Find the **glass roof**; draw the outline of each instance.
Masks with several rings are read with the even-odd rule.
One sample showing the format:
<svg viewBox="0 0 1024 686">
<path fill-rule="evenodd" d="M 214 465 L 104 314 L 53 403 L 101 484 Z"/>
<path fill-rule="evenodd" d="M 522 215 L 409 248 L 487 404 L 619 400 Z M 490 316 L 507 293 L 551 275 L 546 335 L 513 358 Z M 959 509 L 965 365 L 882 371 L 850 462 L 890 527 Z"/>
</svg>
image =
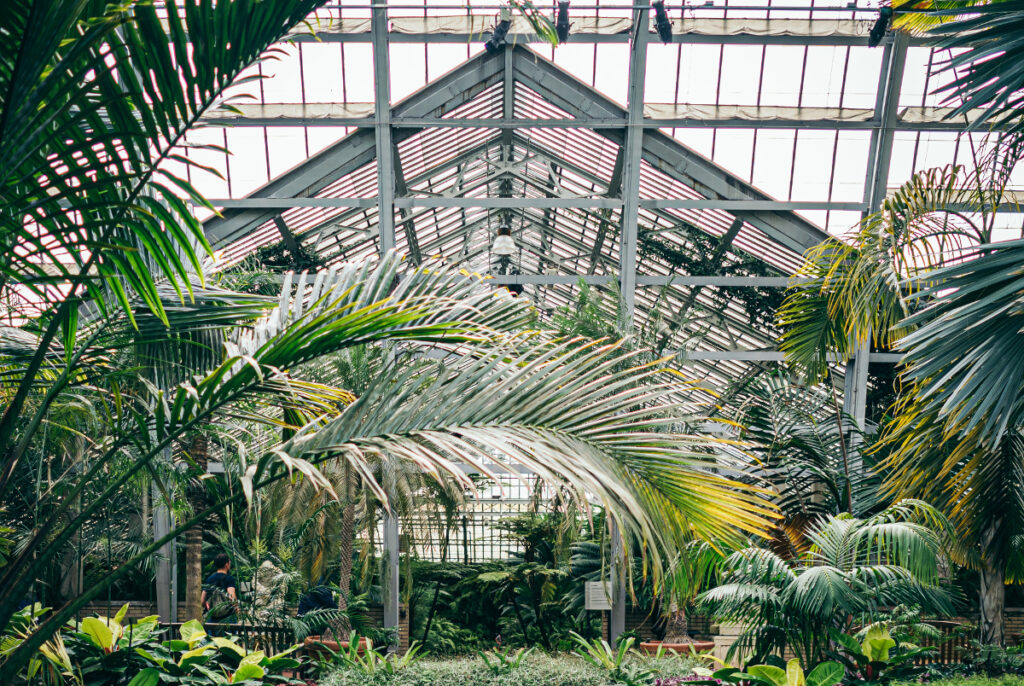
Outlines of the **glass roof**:
<svg viewBox="0 0 1024 686">
<path fill-rule="evenodd" d="M 782 288 L 672 282 L 664 276 L 785 277 L 799 267 L 801 251 L 829 234 L 844 234 L 870 209 L 868 179 L 881 178 L 890 189 L 906 181 L 915 170 L 954 163 L 973 166 L 989 134 L 963 132 L 967 122 L 947 120 L 937 89 L 951 77 L 932 73 L 949 55 L 911 37 L 868 48 L 866 36 L 877 16 L 877 5 L 780 0 L 776 3 L 715 0 L 700 6 L 669 6 L 674 42 L 662 44 L 652 25 L 647 40 L 642 102 L 635 108 L 644 130 L 638 178 L 636 306 L 640 324 L 655 310 L 673 324 L 673 347 L 698 352 L 688 366 L 714 387 L 748 375 L 765 361 L 715 358 L 720 351 L 771 351 L 775 344 L 770 310 L 781 298 Z M 395 245 L 415 259 L 439 256 L 481 273 L 488 272 L 494 230 L 502 221 L 512 224 L 521 274 L 565 277 L 560 282 L 525 286 L 543 313 L 569 303 L 579 274 L 603 285 L 619 274 L 624 159 L 630 110 L 632 8 L 624 2 L 572 2 L 570 42 L 556 48 L 537 41 L 528 24 L 517 17 L 504 50 L 491 55 L 483 48 L 499 12 L 496 2 L 401 1 L 387 5 L 386 46 L 390 64 L 390 137 L 395 148 Z M 287 233 L 331 262 L 371 256 L 379 250 L 377 138 L 383 119 L 375 114 L 373 10 L 366 2 L 340 2 L 322 9 L 310 22 L 316 34 L 285 45 L 256 71 L 264 77 L 234 88 L 236 111 L 213 113 L 209 126 L 192 135 L 189 155 L 211 170 L 189 169 L 190 178 L 225 214 L 206 225 L 224 259 L 233 261 Z M 1008 212 L 999 218 L 1008 238 L 1019 233 L 1022 217 Z M 512 199 L 504 206 L 475 206 L 458 198 Z M 872 151 L 880 142 L 891 153 L 878 162 Z"/>
</svg>

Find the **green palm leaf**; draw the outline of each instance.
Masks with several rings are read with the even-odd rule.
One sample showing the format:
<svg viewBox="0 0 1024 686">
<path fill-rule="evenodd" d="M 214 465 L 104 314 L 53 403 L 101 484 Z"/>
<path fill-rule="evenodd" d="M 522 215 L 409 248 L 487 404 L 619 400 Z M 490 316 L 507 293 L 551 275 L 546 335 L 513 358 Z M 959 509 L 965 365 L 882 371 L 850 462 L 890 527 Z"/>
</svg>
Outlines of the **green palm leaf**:
<svg viewBox="0 0 1024 686">
<path fill-rule="evenodd" d="M 930 28 L 930 33 L 940 37 L 939 48 L 949 49 L 953 56 L 942 65 L 941 71 L 952 73 L 953 79 L 939 90 L 956 109 L 951 116 L 961 115 L 977 108 L 984 108 L 983 113 L 971 126 L 1004 125 L 1017 138 L 1024 130 L 1021 116 L 1024 105 L 1024 3 L 1020 0 L 1001 0 L 985 4 L 969 1 L 956 3 L 954 7 L 936 12 L 935 17 L 949 20 Z"/>
<path fill-rule="evenodd" d="M 920 328 L 900 341 L 900 347 L 907 352 L 905 378 L 914 384 L 918 402 L 933 405 L 947 435 L 972 433 L 977 428 L 987 444 L 995 446 L 1009 426 L 1019 424 L 1024 417 L 1024 400 L 1018 391 L 1024 384 L 1024 336 L 1021 332 L 1024 309 L 1024 279 L 1019 268 L 1024 261 L 1024 241 L 1014 241 L 980 248 L 976 258 L 931 274 L 934 285 L 922 292 L 920 297 L 932 299 L 930 304 L 907 321 L 908 326 Z"/>
<path fill-rule="evenodd" d="M 848 240 L 830 239 L 808 251 L 799 275 L 809 279 L 792 287 L 778 313 L 779 321 L 784 331 L 780 345 L 791 361 L 807 369 L 816 379 L 824 377 L 831 354 L 850 357 L 861 343 L 870 338 L 878 347 L 890 348 L 913 328 L 913 322 L 906 319 L 914 310 L 913 294 L 921 288 L 920 278 L 931 278 L 931 271 L 956 262 L 990 238 L 988 223 L 979 223 L 960 211 L 966 205 L 984 210 L 992 207 L 990 193 L 980 190 L 984 169 L 968 173 L 959 167 L 950 166 L 919 172 L 883 203 L 881 212 L 866 218 Z"/>
</svg>

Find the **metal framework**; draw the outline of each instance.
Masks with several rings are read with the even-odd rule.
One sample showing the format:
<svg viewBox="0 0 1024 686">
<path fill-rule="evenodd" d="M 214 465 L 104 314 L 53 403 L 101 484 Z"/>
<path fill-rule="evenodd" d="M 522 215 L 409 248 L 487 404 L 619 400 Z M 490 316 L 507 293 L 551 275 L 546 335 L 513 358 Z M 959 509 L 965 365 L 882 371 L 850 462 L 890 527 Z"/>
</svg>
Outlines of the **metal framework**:
<svg viewBox="0 0 1024 686">
<path fill-rule="evenodd" d="M 337 132 L 332 142 L 284 173 L 270 174 L 270 143 L 266 142 L 267 181 L 246 194 L 232 194 L 228 162 L 228 196 L 213 201 L 223 214 L 206 221 L 207 236 L 228 260 L 237 260 L 262 245 L 279 241 L 312 249 L 329 262 L 362 258 L 397 247 L 418 262 L 433 255 L 486 274 L 495 227 L 502 221 L 512 223 L 519 273 L 493 277 L 496 284 L 521 285 L 544 314 L 571 305 L 579 283 L 619 289 L 618 317 L 626 327 L 668 326 L 685 368 L 713 392 L 781 361 L 771 320 L 757 313 L 790 285 L 803 252 L 826 238 L 834 216 L 861 215 L 878 210 L 895 176 L 894 149 L 913 141 L 913 164 L 927 136 L 954 136 L 954 160 L 977 141 L 961 132 L 975 115 L 951 121 L 949 110 L 927 99 L 928 77 L 917 104 L 903 91 L 910 56 L 931 66 L 934 52 L 921 40 L 890 34 L 877 52 L 867 52 L 867 35 L 876 10 L 841 5 L 743 9 L 716 4 L 676 12 L 670 45 L 659 46 L 645 1 L 609 12 L 598 9 L 576 16 L 570 44 L 595 51 L 591 83 L 546 57 L 527 25 L 517 19 L 502 49 L 482 52 L 479 43 L 491 37 L 492 11 L 412 12 L 378 3 L 362 12 L 331 11 L 314 24 L 318 35 L 297 40 L 301 80 L 303 47 L 341 45 L 341 73 L 318 73 L 317 79 L 342 80 L 341 97 L 329 102 L 277 101 L 263 97 L 208 119 L 233 135 L 259 128 L 269 142 L 273 132 L 302 126 L 308 148 L 312 131 Z M 467 49 L 462 63 L 395 103 L 396 49 Z M 793 197 L 801 135 L 824 131 L 832 162 L 827 194 L 810 199 Z M 759 140 L 773 132 L 791 132 L 791 160 L 772 160 L 789 169 L 789 196 L 777 198 L 752 184 Z M 720 47 L 715 103 L 680 101 L 683 50 Z M 756 104 L 732 103 L 722 100 L 724 51 L 738 45 L 760 52 Z M 837 102 L 811 103 L 805 87 L 813 48 L 846 51 Z M 769 103 L 766 60 L 773 45 L 804 52 L 795 102 Z M 870 354 L 866 344 L 846 366 L 845 410 L 863 427 L 869 363 L 894 363 L 895 355 Z M 862 197 L 834 197 L 841 147 L 865 136 Z M 392 517 L 384 526 L 386 625 L 397 625 L 398 525 Z M 345 51 L 362 46 L 372 60 L 372 100 L 347 98 Z M 627 63 L 623 98 L 617 101 L 598 89 L 598 49 L 614 49 Z M 851 105 L 854 53 L 861 64 L 872 64 L 873 106 Z M 753 133 L 748 175 L 717 161 L 721 149 Z M 655 103 L 647 94 L 668 77 L 676 80 L 674 103 Z M 621 627 L 624 591 L 618 583 L 611 627 Z M 702 154 L 686 141 L 710 134 L 710 154 Z M 677 50 L 678 61 L 666 67 L 665 50 Z"/>
</svg>

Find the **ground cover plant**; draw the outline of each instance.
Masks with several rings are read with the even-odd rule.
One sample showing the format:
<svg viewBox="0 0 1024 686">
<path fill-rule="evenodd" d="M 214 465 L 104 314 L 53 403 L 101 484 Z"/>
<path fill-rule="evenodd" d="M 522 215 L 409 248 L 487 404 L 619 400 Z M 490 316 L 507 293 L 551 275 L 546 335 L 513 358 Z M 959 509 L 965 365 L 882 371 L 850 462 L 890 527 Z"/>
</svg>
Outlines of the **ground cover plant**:
<svg viewBox="0 0 1024 686">
<path fill-rule="evenodd" d="M 426 686 L 436 684 L 449 684 L 453 686 L 608 686 L 615 683 L 628 683 L 616 679 L 612 671 L 573 655 L 533 652 L 510 669 L 493 670 L 483 659 L 465 658 L 440 660 L 427 658 L 391 674 L 379 674 L 368 676 L 358 670 L 340 669 L 321 679 L 322 686 L 356 686 L 363 683 L 372 686 Z M 658 679 L 693 676 L 693 669 L 702 663 L 686 658 L 652 660 L 632 653 L 626 657 L 624 666 L 635 673 L 647 672 L 649 676 L 632 683 L 653 684 Z"/>
</svg>

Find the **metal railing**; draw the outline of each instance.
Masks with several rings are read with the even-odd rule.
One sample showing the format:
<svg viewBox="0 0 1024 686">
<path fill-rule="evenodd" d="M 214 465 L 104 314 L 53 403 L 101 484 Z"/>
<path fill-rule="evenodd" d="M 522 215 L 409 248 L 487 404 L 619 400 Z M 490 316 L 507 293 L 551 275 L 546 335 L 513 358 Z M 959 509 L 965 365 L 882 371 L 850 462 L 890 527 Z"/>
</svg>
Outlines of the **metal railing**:
<svg viewBox="0 0 1024 686">
<path fill-rule="evenodd" d="M 249 651 L 263 650 L 267 655 L 273 655 L 288 649 L 301 641 L 296 641 L 292 628 L 284 626 L 264 626 L 245 623 L 222 623 L 208 622 L 203 625 L 208 635 L 215 636 L 229 637 L 235 640 Z M 168 628 L 170 637 L 178 637 L 182 622 L 160 623 L 161 627 Z"/>
</svg>

